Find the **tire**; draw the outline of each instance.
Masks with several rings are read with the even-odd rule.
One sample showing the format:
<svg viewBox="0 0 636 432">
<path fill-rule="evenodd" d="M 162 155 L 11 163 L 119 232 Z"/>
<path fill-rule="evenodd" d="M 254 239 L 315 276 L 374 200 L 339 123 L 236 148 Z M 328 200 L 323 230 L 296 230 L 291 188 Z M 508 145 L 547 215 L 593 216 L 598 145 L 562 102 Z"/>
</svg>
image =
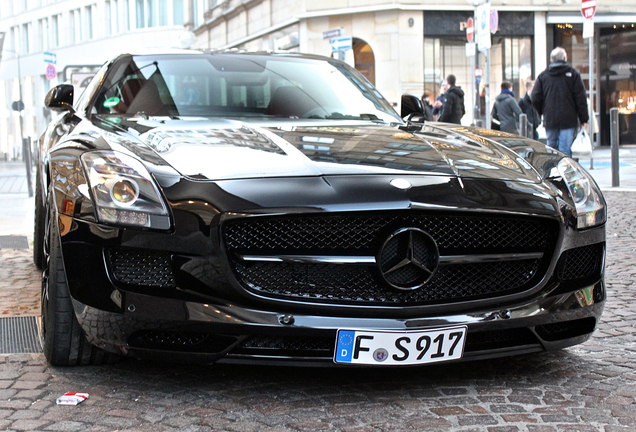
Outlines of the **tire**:
<svg viewBox="0 0 636 432">
<path fill-rule="evenodd" d="M 48 240 L 46 244 L 48 249 L 47 264 L 43 273 L 41 298 L 42 320 L 41 334 L 44 354 L 47 360 L 51 365 L 58 366 L 98 365 L 111 362 L 119 356 L 104 351 L 88 342 L 86 336 L 75 315 L 63 264 L 59 233 L 54 209 L 51 209 L 48 224 Z"/>
<path fill-rule="evenodd" d="M 36 180 L 34 222 L 33 251 L 33 261 L 37 269 L 42 270 L 45 264 L 44 245 L 46 210 L 44 205 L 43 207 L 43 195 L 42 191 L 40 170 L 36 168 Z"/>
</svg>

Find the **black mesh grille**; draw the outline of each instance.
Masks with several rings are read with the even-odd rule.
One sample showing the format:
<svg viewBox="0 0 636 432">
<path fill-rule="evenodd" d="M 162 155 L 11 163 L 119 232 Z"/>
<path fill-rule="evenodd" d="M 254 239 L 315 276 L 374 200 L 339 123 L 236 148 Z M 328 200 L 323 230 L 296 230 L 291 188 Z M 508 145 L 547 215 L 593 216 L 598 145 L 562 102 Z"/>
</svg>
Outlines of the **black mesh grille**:
<svg viewBox="0 0 636 432">
<path fill-rule="evenodd" d="M 112 274 L 116 281 L 125 284 L 153 287 L 172 288 L 176 287 L 176 284 L 170 262 L 170 258 L 168 254 L 131 249 L 111 249 L 107 251 L 107 259 L 110 265 Z"/>
<path fill-rule="evenodd" d="M 544 219 L 528 218 L 496 218 L 418 214 L 367 215 L 278 217 L 259 217 L 228 222 L 223 228 L 224 239 L 235 274 L 244 287 L 264 295 L 301 301 L 372 303 L 403 305 L 408 304 L 422 304 L 497 296 L 529 289 L 542 275 L 550 261 L 558 234 L 558 223 Z M 353 255 L 376 256 L 389 235 L 396 230 L 405 227 L 419 228 L 429 234 L 435 242 L 441 255 L 499 254 L 540 252 L 544 254 L 542 259 L 515 260 L 464 264 L 441 265 L 433 277 L 420 289 L 400 292 L 381 280 L 376 266 L 242 261 L 239 255 L 292 255 L 296 254 L 321 255 Z"/>
<path fill-rule="evenodd" d="M 558 266 L 558 276 L 562 281 L 566 281 L 586 278 L 599 273 L 602 262 L 604 247 L 603 243 L 581 247 L 569 250 L 563 253 Z"/>
<path fill-rule="evenodd" d="M 150 329 L 136 331 L 129 337 L 128 341 L 129 347 L 159 350 L 166 350 L 184 352 L 215 353 L 223 352 L 237 342 L 235 337 L 212 334 L 204 332 L 185 330 L 172 330 Z"/>
<path fill-rule="evenodd" d="M 554 229 L 549 229 L 546 221 L 532 220 L 454 216 L 404 215 L 377 215 L 375 216 L 349 216 L 278 218 L 257 218 L 228 223 L 224 229 L 226 244 L 229 250 L 242 252 L 248 250 L 253 253 L 265 251 L 284 253 L 319 250 L 334 251 L 362 250 L 377 247 L 378 236 L 391 226 L 401 227 L 408 226 L 418 227 L 429 233 L 435 240 L 441 253 L 448 251 L 474 251 L 498 249 L 503 250 L 515 250 L 521 248 L 545 248 L 549 239 L 548 233 L 555 234 Z"/>
<path fill-rule="evenodd" d="M 295 352 L 299 351 L 312 352 L 321 352 L 331 357 L 335 343 L 335 337 L 281 337 L 255 336 L 249 338 L 239 345 L 233 352 L 236 353 L 241 352 L 246 353 L 250 351 L 288 351 Z"/>
<path fill-rule="evenodd" d="M 376 280 L 372 273 L 362 266 L 347 266 L 296 264 L 258 263 L 247 266 L 237 263 L 235 268 L 240 278 L 253 290 L 284 297 L 292 297 L 302 300 L 334 300 L 350 302 L 413 304 L 474 298 L 515 290 L 530 281 L 537 271 L 538 259 L 506 262 L 443 266 L 430 281 L 421 289 L 410 291 L 400 291 L 387 288 Z"/>
</svg>

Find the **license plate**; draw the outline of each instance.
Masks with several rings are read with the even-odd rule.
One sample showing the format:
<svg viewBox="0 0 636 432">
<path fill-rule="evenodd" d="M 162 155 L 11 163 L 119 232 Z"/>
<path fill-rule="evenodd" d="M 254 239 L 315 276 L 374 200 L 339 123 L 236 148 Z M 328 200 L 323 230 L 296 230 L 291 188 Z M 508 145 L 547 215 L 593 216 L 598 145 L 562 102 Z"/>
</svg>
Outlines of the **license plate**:
<svg viewBox="0 0 636 432">
<path fill-rule="evenodd" d="M 416 331 L 375 331 L 340 329 L 337 331 L 336 350 L 333 362 L 338 363 L 377 365 L 407 365 L 431 363 L 459 359 L 463 356 L 467 327 L 463 326 Z"/>
</svg>

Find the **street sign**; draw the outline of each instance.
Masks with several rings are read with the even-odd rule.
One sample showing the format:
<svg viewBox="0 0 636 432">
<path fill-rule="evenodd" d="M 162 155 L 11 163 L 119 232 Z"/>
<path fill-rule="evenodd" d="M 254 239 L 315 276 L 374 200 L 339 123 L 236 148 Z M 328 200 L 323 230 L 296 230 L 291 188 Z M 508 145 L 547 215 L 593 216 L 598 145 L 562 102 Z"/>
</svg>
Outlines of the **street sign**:
<svg viewBox="0 0 636 432">
<path fill-rule="evenodd" d="M 490 20 L 490 4 L 486 3 L 477 7 L 475 11 L 475 35 L 479 50 L 489 49 L 491 45 Z"/>
<path fill-rule="evenodd" d="M 57 74 L 55 66 L 52 64 L 48 64 L 47 68 L 46 69 L 46 75 L 49 80 L 52 80 L 56 78 Z"/>
<path fill-rule="evenodd" d="M 499 19 L 498 12 L 494 7 L 491 11 L 490 20 L 490 30 L 492 34 L 496 33 L 498 29 L 498 25 Z"/>
<path fill-rule="evenodd" d="M 466 42 L 466 56 L 469 57 L 474 57 L 475 55 L 476 47 L 476 43 L 472 42 L 468 42 L 467 44 Z"/>
<path fill-rule="evenodd" d="M 332 38 L 343 37 L 344 35 L 344 28 L 340 27 L 340 28 L 333 29 L 323 32 L 323 39 L 328 39 Z"/>
<path fill-rule="evenodd" d="M 483 69 L 479 68 L 475 68 L 474 72 L 474 76 L 477 77 L 482 77 L 483 75 Z"/>
<path fill-rule="evenodd" d="M 337 38 L 331 39 L 331 48 L 332 52 L 339 51 L 346 51 L 352 49 L 352 37 L 345 37 L 343 38 Z"/>
<path fill-rule="evenodd" d="M 591 19 L 594 17 L 596 10 L 596 0 L 581 0 L 581 8 L 582 16 L 586 19 Z"/>
<path fill-rule="evenodd" d="M 52 64 L 56 64 L 56 55 L 55 53 L 47 52 L 43 52 L 44 62 Z"/>
<path fill-rule="evenodd" d="M 466 29 L 466 33 L 468 42 L 472 43 L 474 39 L 474 22 L 472 17 L 470 17 L 467 22 Z"/>
</svg>

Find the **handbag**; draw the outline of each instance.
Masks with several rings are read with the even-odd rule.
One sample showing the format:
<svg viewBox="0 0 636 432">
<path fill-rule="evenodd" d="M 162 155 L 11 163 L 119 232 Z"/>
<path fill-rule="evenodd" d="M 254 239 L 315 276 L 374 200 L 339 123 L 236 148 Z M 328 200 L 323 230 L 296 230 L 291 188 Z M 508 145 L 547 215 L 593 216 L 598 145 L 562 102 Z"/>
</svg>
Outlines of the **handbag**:
<svg viewBox="0 0 636 432">
<path fill-rule="evenodd" d="M 491 130 L 494 130 L 499 131 L 500 129 L 500 121 L 498 117 L 497 106 L 496 101 L 491 112 Z"/>
<path fill-rule="evenodd" d="M 591 141 L 587 132 L 585 129 L 580 129 L 571 147 L 571 151 L 574 158 L 575 152 L 577 156 L 587 156 L 591 155 L 593 150 L 592 146 Z"/>
</svg>

